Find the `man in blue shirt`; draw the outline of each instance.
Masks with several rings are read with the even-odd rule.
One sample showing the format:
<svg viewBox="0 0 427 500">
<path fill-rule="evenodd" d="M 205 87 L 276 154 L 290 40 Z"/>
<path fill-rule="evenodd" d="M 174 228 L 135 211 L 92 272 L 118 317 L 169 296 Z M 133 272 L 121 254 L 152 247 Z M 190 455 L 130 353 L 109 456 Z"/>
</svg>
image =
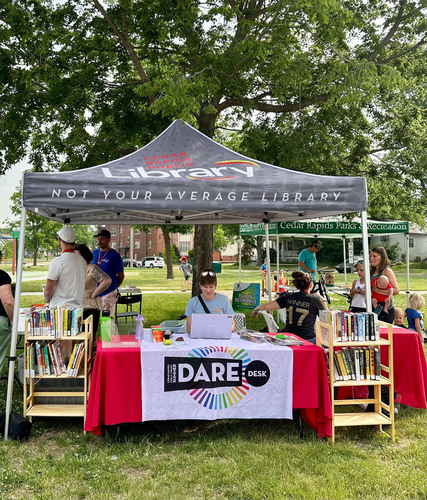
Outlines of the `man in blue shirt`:
<svg viewBox="0 0 427 500">
<path fill-rule="evenodd" d="M 298 258 L 298 265 L 300 270 L 311 274 L 314 283 L 316 280 L 317 262 L 316 253 L 321 249 L 322 245 L 321 241 L 316 239 L 311 242 L 309 247 L 301 251 Z"/>
<path fill-rule="evenodd" d="M 123 262 L 122 258 L 118 252 L 112 248 L 110 246 L 111 233 L 105 229 L 101 229 L 95 236 L 98 240 L 98 245 L 99 249 L 94 250 L 93 253 L 94 257 L 92 263 L 97 265 L 111 277 L 112 281 L 110 287 L 99 296 L 101 301 L 103 310 L 109 310 L 112 318 L 115 313 L 115 305 L 117 301 L 117 290 L 123 282 L 125 276 Z"/>
</svg>

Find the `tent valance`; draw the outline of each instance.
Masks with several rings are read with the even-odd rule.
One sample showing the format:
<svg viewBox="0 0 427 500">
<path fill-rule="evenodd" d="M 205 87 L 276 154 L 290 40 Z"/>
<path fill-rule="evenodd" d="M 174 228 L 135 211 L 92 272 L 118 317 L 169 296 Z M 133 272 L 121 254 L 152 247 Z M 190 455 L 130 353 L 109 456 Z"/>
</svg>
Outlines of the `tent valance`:
<svg viewBox="0 0 427 500">
<path fill-rule="evenodd" d="M 184 122 L 177 120 L 149 144 L 127 156 L 105 164 L 72 172 L 50 173 L 25 173 L 23 180 L 23 206 L 29 210 L 50 219 L 71 224 L 177 224 L 238 223 L 287 221 L 366 211 L 367 205 L 367 186 L 365 178 L 324 176 L 293 171 L 267 164 L 241 155 L 217 143 Z"/>
</svg>

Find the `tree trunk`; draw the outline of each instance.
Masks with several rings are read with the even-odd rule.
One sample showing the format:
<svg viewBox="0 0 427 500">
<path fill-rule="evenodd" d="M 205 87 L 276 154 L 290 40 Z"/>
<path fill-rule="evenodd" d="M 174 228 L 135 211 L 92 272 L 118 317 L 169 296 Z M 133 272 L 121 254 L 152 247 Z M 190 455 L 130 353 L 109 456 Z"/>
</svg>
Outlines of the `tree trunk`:
<svg viewBox="0 0 427 500">
<path fill-rule="evenodd" d="M 257 236 L 256 239 L 257 257 L 257 265 L 260 266 L 262 265 L 263 261 L 262 252 L 263 236 Z"/>
<path fill-rule="evenodd" d="M 194 260 L 193 271 L 192 292 L 192 296 L 198 295 L 200 292 L 199 283 L 200 273 L 205 269 L 212 268 L 213 254 L 213 225 L 195 225 L 194 250 Z"/>
<path fill-rule="evenodd" d="M 167 275 L 167 279 L 174 279 L 173 266 L 172 260 L 171 245 L 170 233 L 167 229 L 162 227 L 162 231 L 164 239 L 165 247 L 166 261 Z"/>
<path fill-rule="evenodd" d="M 193 274 L 192 289 L 192 296 L 198 295 L 200 292 L 199 282 L 200 274 L 204 269 L 212 268 L 213 256 L 213 225 L 195 225 Z M 217 116 L 216 114 L 208 114 L 204 113 L 205 105 L 212 103 L 204 103 L 198 118 L 199 131 L 211 138 L 213 138 L 215 129 L 215 124 Z"/>
<path fill-rule="evenodd" d="M 35 250 L 33 254 L 33 266 L 37 266 L 37 258 L 38 250 Z"/>
</svg>

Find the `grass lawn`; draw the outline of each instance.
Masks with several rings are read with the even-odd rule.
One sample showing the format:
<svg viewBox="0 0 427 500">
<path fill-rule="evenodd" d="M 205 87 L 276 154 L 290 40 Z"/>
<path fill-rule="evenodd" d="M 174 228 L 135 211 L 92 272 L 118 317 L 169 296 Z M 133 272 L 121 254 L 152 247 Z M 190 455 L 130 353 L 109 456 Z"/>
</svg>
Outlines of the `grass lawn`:
<svg viewBox="0 0 427 500">
<path fill-rule="evenodd" d="M 427 411 L 401 406 L 396 422 L 396 443 L 392 444 L 387 435 L 369 427 L 338 429 L 335 446 L 318 438 L 309 427 L 304 426 L 304 439 L 300 440 L 297 428 L 292 422 L 271 420 L 199 422 L 160 422 L 121 425 L 107 428 L 104 436 L 82 435 L 82 420 L 35 418 L 31 437 L 27 443 L 0 442 L 0 499 L 207 499 L 268 499 L 427 498 L 427 482 L 425 478 L 427 467 Z M 144 290 L 175 290 L 173 294 L 143 294 L 143 313 L 149 325 L 181 315 L 191 294 L 182 292 L 182 276 L 176 271 L 174 280 L 166 280 L 166 271 L 159 269 L 133 269 L 126 272 L 126 284 L 139 286 Z M 22 307 L 42 301 L 41 282 L 23 282 L 23 291 L 40 295 L 22 295 Z M 220 290 L 230 290 L 238 275 L 238 268 L 226 265 L 218 277 Z M 257 268 L 244 268 L 242 282 L 259 281 L 260 274 Z M 14 391 L 13 410 L 22 413 L 22 392 L 16 384 Z M 412 290 L 427 290 L 427 281 L 426 275 L 413 278 Z M 6 382 L 2 379 L 0 390 L 0 407 L 5 408 Z M 345 300 L 333 294 L 333 307 L 345 307 Z M 397 305 L 406 303 L 405 293 L 396 298 Z M 406 277 L 398 275 L 398 280 L 403 290 Z M 248 319 L 249 325 L 256 329 L 256 323 Z"/>
</svg>

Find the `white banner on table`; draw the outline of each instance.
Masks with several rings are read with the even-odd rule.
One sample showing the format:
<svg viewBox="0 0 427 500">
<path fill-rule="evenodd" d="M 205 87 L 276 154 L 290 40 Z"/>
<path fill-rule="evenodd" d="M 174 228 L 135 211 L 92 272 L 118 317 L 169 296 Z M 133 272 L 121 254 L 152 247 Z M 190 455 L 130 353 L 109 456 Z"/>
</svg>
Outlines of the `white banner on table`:
<svg viewBox="0 0 427 500">
<path fill-rule="evenodd" d="M 142 392 L 142 411 L 143 421 L 155 420 L 204 419 L 210 420 L 232 418 L 292 418 L 293 351 L 288 347 L 279 347 L 268 344 L 257 345 L 242 340 L 234 334 L 230 341 L 214 340 L 198 340 L 186 339 L 191 344 L 179 349 L 169 349 L 160 344 L 141 342 Z"/>
</svg>

